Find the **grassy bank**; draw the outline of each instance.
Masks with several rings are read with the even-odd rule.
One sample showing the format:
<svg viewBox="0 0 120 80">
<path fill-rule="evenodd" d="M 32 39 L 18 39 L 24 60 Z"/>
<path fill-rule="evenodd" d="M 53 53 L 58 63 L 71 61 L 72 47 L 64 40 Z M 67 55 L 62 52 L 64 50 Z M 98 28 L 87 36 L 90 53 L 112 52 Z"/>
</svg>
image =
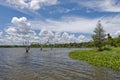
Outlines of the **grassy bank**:
<svg viewBox="0 0 120 80">
<path fill-rule="evenodd" d="M 94 50 L 79 50 L 73 51 L 69 53 L 69 57 L 73 59 L 81 60 L 86 61 L 91 64 L 97 66 L 101 66 L 111 68 L 115 70 L 118 70 L 119 72 L 120 68 L 120 48 L 111 48 L 110 50 L 106 50 L 101 52 L 98 52 Z"/>
</svg>

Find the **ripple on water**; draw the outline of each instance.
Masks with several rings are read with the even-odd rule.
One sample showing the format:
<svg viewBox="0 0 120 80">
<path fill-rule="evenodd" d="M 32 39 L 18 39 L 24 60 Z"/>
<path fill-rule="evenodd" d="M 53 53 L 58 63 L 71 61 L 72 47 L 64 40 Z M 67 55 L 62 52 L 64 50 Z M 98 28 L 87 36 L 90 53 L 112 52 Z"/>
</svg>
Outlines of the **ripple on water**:
<svg viewBox="0 0 120 80">
<path fill-rule="evenodd" d="M 40 49 L 34 49 L 36 48 L 31 49 L 30 53 L 26 54 L 25 52 L 24 54 L 24 49 L 20 48 L 14 49 L 16 48 L 7 49 L 7 48 L 5 49 L 0 49 L 1 53 L 0 54 L 0 80 L 119 80 L 119 78 L 120 72 L 116 72 L 109 69 L 99 67 L 95 67 L 86 63 L 86 62 L 79 61 L 70 59 L 68 56 L 68 52 L 76 49 L 53 49 L 52 51 L 49 49 L 44 49 L 41 53 Z"/>
</svg>

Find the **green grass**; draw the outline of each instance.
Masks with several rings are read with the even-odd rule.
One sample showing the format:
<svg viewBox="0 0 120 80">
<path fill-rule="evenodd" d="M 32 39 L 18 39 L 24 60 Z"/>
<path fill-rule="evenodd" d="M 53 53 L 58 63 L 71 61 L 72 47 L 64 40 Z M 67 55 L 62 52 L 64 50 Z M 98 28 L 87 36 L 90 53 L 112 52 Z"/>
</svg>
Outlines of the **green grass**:
<svg viewBox="0 0 120 80">
<path fill-rule="evenodd" d="M 109 50 L 105 50 L 101 52 L 97 52 L 97 51 L 93 49 L 94 50 L 79 50 L 73 51 L 69 53 L 69 57 L 73 59 L 79 60 L 86 61 L 91 64 L 97 66 L 102 67 L 106 67 L 111 68 L 115 70 L 118 70 L 119 72 L 120 68 L 120 48 L 112 48 Z"/>
</svg>

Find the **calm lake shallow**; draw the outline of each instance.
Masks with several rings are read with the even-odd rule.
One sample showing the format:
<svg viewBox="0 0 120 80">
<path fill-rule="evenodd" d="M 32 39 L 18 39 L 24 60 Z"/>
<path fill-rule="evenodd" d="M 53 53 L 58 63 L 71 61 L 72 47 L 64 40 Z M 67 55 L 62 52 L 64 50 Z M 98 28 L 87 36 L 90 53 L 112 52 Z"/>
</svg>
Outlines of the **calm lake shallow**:
<svg viewBox="0 0 120 80">
<path fill-rule="evenodd" d="M 23 48 L 0 48 L 0 80 L 120 80 L 120 71 L 117 72 L 110 69 L 105 68 L 101 67 L 97 67 L 90 65 L 85 62 L 75 60 L 71 59 L 68 57 L 68 53 L 72 50 L 77 50 L 77 49 L 57 48 L 52 50 L 48 49 L 47 48 L 42 50 L 41 52 L 39 48 L 32 48 L 30 51 L 30 53 L 25 53 L 25 49 Z"/>
</svg>

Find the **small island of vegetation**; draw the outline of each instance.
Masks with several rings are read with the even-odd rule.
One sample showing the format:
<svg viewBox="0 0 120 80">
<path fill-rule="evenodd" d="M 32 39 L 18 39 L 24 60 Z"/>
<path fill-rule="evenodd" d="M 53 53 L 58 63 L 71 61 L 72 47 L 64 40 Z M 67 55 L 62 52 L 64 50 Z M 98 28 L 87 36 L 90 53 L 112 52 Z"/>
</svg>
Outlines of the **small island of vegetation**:
<svg viewBox="0 0 120 80">
<path fill-rule="evenodd" d="M 108 34 L 106 35 L 104 30 L 100 22 L 101 21 L 99 21 L 96 28 L 95 28 L 94 32 L 95 34 L 91 37 L 93 38 L 93 42 L 91 42 L 91 44 L 93 43 L 95 48 L 94 48 L 90 50 L 80 50 L 72 51 L 69 53 L 69 57 L 73 59 L 85 61 L 89 63 L 90 64 L 95 65 L 93 66 L 106 67 L 111 68 L 118 71 L 120 70 L 120 36 L 116 37 L 117 38 L 112 38 L 110 34 Z M 107 35 L 107 39 L 106 37 Z"/>
<path fill-rule="evenodd" d="M 111 68 L 115 70 L 120 70 L 120 49 L 118 48 L 112 48 L 109 50 L 105 50 L 101 52 L 96 52 L 96 50 L 95 49 L 91 50 L 79 50 L 70 52 L 69 57 L 70 55 L 70 58 L 79 60 L 86 61 L 91 64 L 97 66 L 101 67 L 100 66 Z"/>
</svg>

